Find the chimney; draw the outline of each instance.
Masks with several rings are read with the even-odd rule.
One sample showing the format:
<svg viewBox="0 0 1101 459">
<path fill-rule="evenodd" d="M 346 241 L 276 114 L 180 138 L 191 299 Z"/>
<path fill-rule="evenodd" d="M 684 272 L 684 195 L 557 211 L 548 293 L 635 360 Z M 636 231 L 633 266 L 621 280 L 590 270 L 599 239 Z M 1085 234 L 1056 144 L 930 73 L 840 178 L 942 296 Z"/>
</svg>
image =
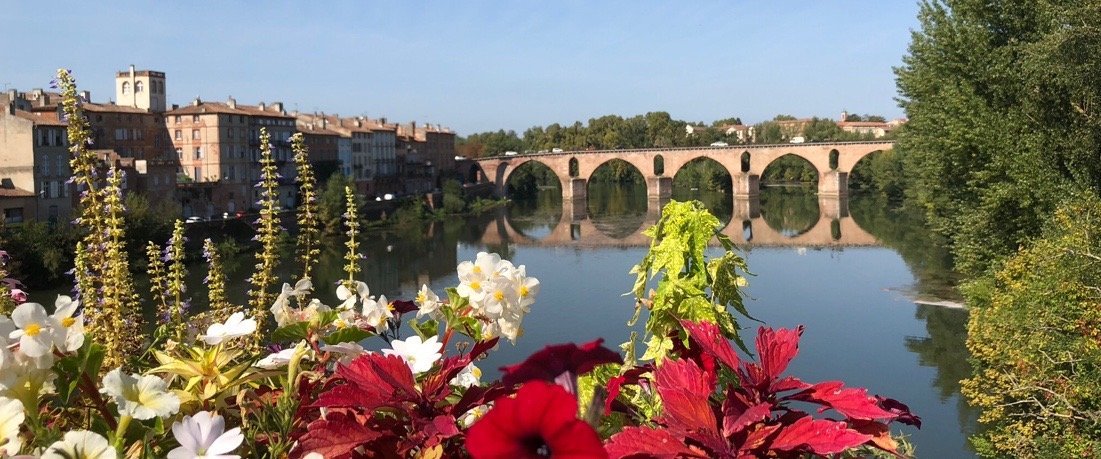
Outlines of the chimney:
<svg viewBox="0 0 1101 459">
<path fill-rule="evenodd" d="M 354 122 L 354 126 L 358 128 L 358 127 L 362 127 L 362 123 L 360 119 L 358 118 L 356 118 Z"/>
<path fill-rule="evenodd" d="M 379 119 L 381 124 L 385 125 L 387 123 L 387 119 L 386 117 L 382 117 Z"/>
<path fill-rule="evenodd" d="M 129 67 L 129 74 L 131 79 L 135 78 L 136 74 L 135 67 L 132 63 Z"/>
<path fill-rule="evenodd" d="M 175 110 L 179 108 L 179 105 L 177 104 L 172 104 L 172 110 Z"/>
<path fill-rule="evenodd" d="M 86 102 L 90 102 L 91 100 L 90 95 L 90 91 L 84 90 L 86 91 L 81 91 L 80 94 L 81 98 Z"/>
<path fill-rule="evenodd" d="M 840 116 L 840 122 L 845 122 L 847 118 L 848 114 L 847 111 L 843 111 Z"/>
<path fill-rule="evenodd" d="M 275 112 L 283 113 L 283 109 L 284 107 L 282 102 L 273 102 L 271 106 Z"/>
<path fill-rule="evenodd" d="M 327 120 L 325 117 L 321 117 L 320 120 L 320 126 L 322 129 L 326 129 L 327 127 Z"/>
<path fill-rule="evenodd" d="M 201 97 L 196 97 L 192 102 L 192 106 L 197 106 L 203 103 L 202 102 L 200 98 Z"/>
<path fill-rule="evenodd" d="M 7 105 L 7 109 L 8 115 L 14 115 L 15 113 L 15 104 L 14 99 L 10 101 L 9 101 Z"/>
<path fill-rule="evenodd" d="M 228 104 L 229 108 L 235 109 L 237 108 L 236 101 L 232 96 L 230 96 L 227 101 L 227 106 Z"/>
<path fill-rule="evenodd" d="M 265 111 L 266 109 L 266 105 L 264 102 L 260 102 L 258 105 L 259 110 L 261 111 Z"/>
</svg>

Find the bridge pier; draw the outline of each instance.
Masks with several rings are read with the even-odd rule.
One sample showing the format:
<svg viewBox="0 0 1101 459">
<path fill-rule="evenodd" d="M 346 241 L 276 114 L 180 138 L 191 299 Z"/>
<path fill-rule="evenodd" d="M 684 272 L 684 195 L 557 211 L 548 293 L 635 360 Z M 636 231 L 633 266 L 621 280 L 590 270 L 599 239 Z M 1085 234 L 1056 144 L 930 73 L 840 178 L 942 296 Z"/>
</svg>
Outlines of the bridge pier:
<svg viewBox="0 0 1101 459">
<path fill-rule="evenodd" d="M 755 219 L 760 217 L 760 201 L 759 197 L 750 198 L 746 197 L 735 196 L 734 201 L 734 210 L 731 222 L 749 220 Z"/>
<path fill-rule="evenodd" d="M 740 174 L 732 174 L 732 183 L 734 190 L 734 194 L 736 198 L 749 199 L 759 197 L 759 175 L 746 173 Z"/>
<path fill-rule="evenodd" d="M 672 192 L 672 178 L 664 176 L 654 176 L 646 179 L 647 185 L 647 195 L 650 200 L 670 199 Z"/>
<path fill-rule="evenodd" d="M 849 217 L 848 198 L 846 195 L 834 195 L 832 196 L 819 194 L 818 200 L 821 217 L 826 219 L 835 220 Z"/>
<path fill-rule="evenodd" d="M 820 174 L 818 190 L 819 196 L 847 196 L 848 192 L 848 173 L 834 170 Z"/>
<path fill-rule="evenodd" d="M 586 179 L 580 178 L 568 178 L 563 181 L 562 191 L 564 203 L 570 200 L 581 200 L 583 201 L 587 199 L 587 183 Z"/>
<path fill-rule="evenodd" d="M 562 221 L 570 223 L 576 223 L 587 219 L 587 200 L 583 199 L 572 199 L 563 201 L 563 212 Z"/>
</svg>

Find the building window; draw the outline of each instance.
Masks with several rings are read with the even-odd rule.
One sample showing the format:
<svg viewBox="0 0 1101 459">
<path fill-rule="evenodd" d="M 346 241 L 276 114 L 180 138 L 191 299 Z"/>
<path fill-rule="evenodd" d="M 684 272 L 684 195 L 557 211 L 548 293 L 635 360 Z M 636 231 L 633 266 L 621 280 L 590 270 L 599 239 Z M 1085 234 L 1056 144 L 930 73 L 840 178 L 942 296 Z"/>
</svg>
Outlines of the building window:
<svg viewBox="0 0 1101 459">
<path fill-rule="evenodd" d="M 129 94 L 130 89 L 130 85 L 129 82 L 123 82 L 121 88 L 121 93 L 125 95 L 125 94 Z"/>
<path fill-rule="evenodd" d="M 177 140 L 182 140 L 182 131 L 180 130 L 175 130 L 174 135 L 174 139 Z"/>
<path fill-rule="evenodd" d="M 201 179 L 201 167 L 197 166 L 193 168 L 194 176 L 194 180 L 196 181 L 200 181 Z"/>
<path fill-rule="evenodd" d="M 197 129 L 193 129 L 192 132 L 192 140 L 199 140 L 200 138 L 200 131 Z"/>
<path fill-rule="evenodd" d="M 134 90 L 135 88 L 135 93 L 139 93 L 143 92 L 144 88 L 144 85 L 142 81 L 138 81 L 135 83 Z"/>
<path fill-rule="evenodd" d="M 123 128 L 117 128 L 119 129 L 115 129 L 115 134 L 114 136 L 115 140 L 125 140 L 127 137 L 127 130 Z"/>
<path fill-rule="evenodd" d="M 23 208 L 19 207 L 20 208 L 10 208 L 4 209 L 4 215 L 5 223 L 10 224 L 23 222 L 24 219 Z"/>
<path fill-rule="evenodd" d="M 181 123 L 181 118 L 183 118 L 179 115 L 175 115 L 177 116 L 174 116 L 174 120 L 177 124 Z"/>
<path fill-rule="evenodd" d="M 194 159 L 202 159 L 202 151 L 201 147 L 195 147 L 194 150 Z"/>
<path fill-rule="evenodd" d="M 198 115 L 193 115 L 192 120 L 193 123 L 198 123 L 200 120 L 200 116 Z"/>
<path fill-rule="evenodd" d="M 64 160 L 64 155 L 59 154 L 56 158 L 56 175 L 61 176 L 65 175 L 63 170 Z"/>
<path fill-rule="evenodd" d="M 182 160 L 182 148 L 176 148 L 175 151 L 178 158 Z"/>
</svg>

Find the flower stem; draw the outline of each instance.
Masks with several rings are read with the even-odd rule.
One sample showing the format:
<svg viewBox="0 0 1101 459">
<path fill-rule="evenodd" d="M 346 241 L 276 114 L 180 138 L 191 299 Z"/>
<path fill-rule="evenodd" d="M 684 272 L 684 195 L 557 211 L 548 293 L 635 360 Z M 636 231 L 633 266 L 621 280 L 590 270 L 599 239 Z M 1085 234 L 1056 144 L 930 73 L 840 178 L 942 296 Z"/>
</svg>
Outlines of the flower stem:
<svg viewBox="0 0 1101 459">
<path fill-rule="evenodd" d="M 125 442 L 125 434 L 128 428 L 128 426 L 132 418 L 128 415 L 122 415 L 119 420 L 118 425 L 116 429 L 114 443 L 114 447 L 121 452 Z"/>
</svg>

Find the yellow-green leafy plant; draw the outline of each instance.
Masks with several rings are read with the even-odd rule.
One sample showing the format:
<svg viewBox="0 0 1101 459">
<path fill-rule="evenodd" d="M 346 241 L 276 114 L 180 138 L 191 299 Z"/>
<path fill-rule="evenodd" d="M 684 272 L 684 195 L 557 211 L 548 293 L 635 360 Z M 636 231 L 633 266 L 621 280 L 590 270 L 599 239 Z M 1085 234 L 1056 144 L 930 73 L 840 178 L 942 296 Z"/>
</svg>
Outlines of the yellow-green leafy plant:
<svg viewBox="0 0 1101 459">
<path fill-rule="evenodd" d="M 318 218 L 317 185 L 307 146 L 302 133 L 297 133 L 291 137 L 291 145 L 296 166 L 296 180 L 299 184 L 299 199 L 297 211 L 298 235 L 296 241 L 296 258 L 302 266 L 302 279 L 311 279 L 313 268 L 317 262 L 320 251 L 319 245 L 320 227 Z"/>
<path fill-rule="evenodd" d="M 221 322 L 240 309 L 229 301 L 226 291 L 226 276 L 222 262 L 221 257 L 211 239 L 206 238 L 203 245 L 203 253 L 208 265 L 208 274 L 205 280 L 208 296 L 207 322 Z"/>
<path fill-rule="evenodd" d="M 346 186 L 345 189 L 346 207 L 346 211 L 344 215 L 345 224 L 347 228 L 346 233 L 348 238 L 345 243 L 347 250 L 344 257 L 345 261 L 345 272 L 347 277 L 344 281 L 344 286 L 348 289 L 354 291 L 355 276 L 360 271 L 359 262 L 362 257 L 358 250 L 359 219 L 358 214 L 356 197 L 351 188 Z"/>
<path fill-rule="evenodd" d="M 269 308 L 275 298 L 273 291 L 277 281 L 275 270 L 278 263 L 278 245 L 281 233 L 278 198 L 278 172 L 273 155 L 270 135 L 266 128 L 260 128 L 260 150 L 261 180 L 258 185 L 261 194 L 260 205 L 261 206 L 256 238 L 261 244 L 254 273 L 250 279 L 251 287 L 249 291 L 251 315 L 259 325 L 249 343 L 254 348 L 258 348 L 264 331 Z"/>
<path fill-rule="evenodd" d="M 188 301 L 183 298 L 186 291 L 186 277 L 187 273 L 185 248 L 184 225 L 181 220 L 176 220 L 172 235 L 165 250 L 165 259 L 168 263 L 166 278 L 167 284 L 168 310 L 166 326 L 174 341 L 181 342 L 186 338 L 188 325 L 187 318 Z"/>
<path fill-rule="evenodd" d="M 94 325 L 94 329 L 102 330 L 105 346 L 105 366 L 111 368 L 129 365 L 128 359 L 138 351 L 144 338 L 140 309 L 139 298 L 134 288 L 125 245 L 125 234 L 124 207 L 122 203 L 121 174 L 112 166 L 107 173 L 107 184 L 103 191 L 105 218 L 105 226 L 108 236 L 105 242 L 104 261 L 107 265 L 103 267 L 100 308 L 102 322 Z"/>
</svg>

